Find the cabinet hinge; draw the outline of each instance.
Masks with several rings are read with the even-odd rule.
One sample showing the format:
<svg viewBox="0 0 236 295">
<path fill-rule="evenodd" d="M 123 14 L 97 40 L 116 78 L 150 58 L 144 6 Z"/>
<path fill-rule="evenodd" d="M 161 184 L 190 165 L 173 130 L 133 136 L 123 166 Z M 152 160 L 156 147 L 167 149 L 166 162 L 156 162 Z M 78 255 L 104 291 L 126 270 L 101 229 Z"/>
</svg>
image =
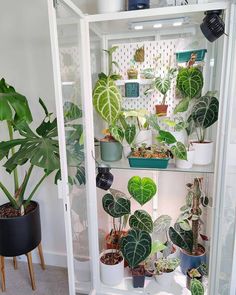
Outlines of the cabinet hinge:
<svg viewBox="0 0 236 295">
<path fill-rule="evenodd" d="M 65 210 L 67 213 L 67 204 L 65 204 Z"/>
<path fill-rule="evenodd" d="M 58 8 L 57 7 L 59 4 L 58 0 L 53 0 L 53 4 L 54 8 Z"/>
</svg>

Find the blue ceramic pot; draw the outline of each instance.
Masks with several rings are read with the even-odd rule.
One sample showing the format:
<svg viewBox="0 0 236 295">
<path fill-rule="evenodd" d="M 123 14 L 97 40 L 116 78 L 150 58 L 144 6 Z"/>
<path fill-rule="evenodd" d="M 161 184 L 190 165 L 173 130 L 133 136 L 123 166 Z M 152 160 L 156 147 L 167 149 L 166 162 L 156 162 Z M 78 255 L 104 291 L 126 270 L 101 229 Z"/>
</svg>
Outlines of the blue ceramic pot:
<svg viewBox="0 0 236 295">
<path fill-rule="evenodd" d="M 150 0 L 129 0 L 128 3 L 128 10 L 130 10 L 145 9 L 150 8 Z"/>
<path fill-rule="evenodd" d="M 182 250 L 180 250 L 180 261 L 181 259 L 180 267 L 182 272 L 186 275 L 188 270 L 190 269 L 199 267 L 202 263 L 206 263 L 206 257 L 205 248 L 202 246 L 199 247 L 202 249 L 203 254 L 197 256 L 191 255 L 186 252 L 185 252 Z"/>
</svg>

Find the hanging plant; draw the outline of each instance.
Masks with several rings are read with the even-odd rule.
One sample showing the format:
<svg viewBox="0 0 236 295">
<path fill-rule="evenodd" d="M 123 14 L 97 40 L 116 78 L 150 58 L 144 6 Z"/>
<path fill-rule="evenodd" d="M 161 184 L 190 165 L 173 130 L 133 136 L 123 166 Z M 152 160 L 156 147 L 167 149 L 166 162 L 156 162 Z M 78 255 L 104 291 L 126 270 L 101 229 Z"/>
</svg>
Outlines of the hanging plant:
<svg viewBox="0 0 236 295">
<path fill-rule="evenodd" d="M 134 56 L 134 58 L 135 62 L 139 62 L 141 63 L 145 61 L 145 53 L 144 44 L 143 46 L 138 48 L 139 49 L 136 49 Z"/>
</svg>

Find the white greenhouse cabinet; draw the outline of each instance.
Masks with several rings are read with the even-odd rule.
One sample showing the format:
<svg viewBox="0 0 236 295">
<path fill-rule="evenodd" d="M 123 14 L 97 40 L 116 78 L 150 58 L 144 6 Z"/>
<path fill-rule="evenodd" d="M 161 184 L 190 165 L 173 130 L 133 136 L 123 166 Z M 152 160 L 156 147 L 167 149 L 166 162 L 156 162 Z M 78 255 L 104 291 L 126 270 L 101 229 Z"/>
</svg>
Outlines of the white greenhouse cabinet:
<svg viewBox="0 0 236 295">
<path fill-rule="evenodd" d="M 160 46 L 161 42 L 174 42 L 178 49 L 186 49 L 188 44 L 197 44 L 208 50 L 204 68 L 205 86 L 204 90 L 218 90 L 220 105 L 220 113 L 217 126 L 209 132 L 208 137 L 215 139 L 216 143 L 214 164 L 207 166 L 194 166 L 190 169 L 182 170 L 176 168 L 171 163 L 165 171 L 146 169 L 131 169 L 125 159 L 110 164 L 115 177 L 114 188 L 126 191 L 127 179 L 135 174 L 152 177 L 158 184 L 158 194 L 147 208 L 154 218 L 164 213 L 171 214 L 175 220 L 185 192 L 184 185 L 196 176 L 204 176 L 206 192 L 213 198 L 213 206 L 206 211 L 204 232 L 210 237 L 207 247 L 209 262 L 209 277 L 205 292 L 210 295 L 235 295 L 236 285 L 233 278 L 236 270 L 236 245 L 235 241 L 236 221 L 236 185 L 235 181 L 236 171 L 236 117 L 235 85 L 236 77 L 236 21 L 235 4 L 221 1 L 190 5 L 96 15 L 85 15 L 71 0 L 61 0 L 54 8 L 52 0 L 48 1 L 54 71 L 54 77 L 59 131 L 62 177 L 59 194 L 64 199 L 66 215 L 65 215 L 70 295 L 77 293 L 106 295 L 124 294 L 169 295 L 191 294 L 185 287 L 185 278 L 178 269 L 175 273 L 173 285 L 168 288 L 160 287 L 154 279 L 146 279 L 145 289 L 133 289 L 128 272 L 121 284 L 115 287 L 107 287 L 100 282 L 99 257 L 103 247 L 105 233 L 110 230 L 110 222 L 103 213 L 101 206 L 102 192 L 96 189 L 96 171 L 94 137 L 101 137 L 102 122 L 93 111 L 92 98 L 92 89 L 98 73 L 107 69 L 107 59 L 102 50 L 116 44 L 123 46 L 148 42 Z M 81 106 L 83 115 L 80 122 L 83 126 L 84 134 L 86 185 L 68 185 L 68 177 L 73 169 L 67 161 L 66 149 L 71 147 L 66 138 L 66 130 L 63 113 L 63 105 L 67 100 Z M 206 10 L 223 10 L 227 34 L 212 44 L 208 43 L 198 29 Z M 152 31 L 135 32 L 129 29 L 132 22 L 173 19 L 183 17 L 189 21 L 180 28 L 169 28 Z M 130 107 L 138 107 L 133 100 L 128 102 Z M 117 85 L 123 89 L 123 82 L 119 81 Z M 153 106 L 151 102 L 147 108 L 151 111 Z M 150 83 L 142 82 L 140 88 Z"/>
</svg>

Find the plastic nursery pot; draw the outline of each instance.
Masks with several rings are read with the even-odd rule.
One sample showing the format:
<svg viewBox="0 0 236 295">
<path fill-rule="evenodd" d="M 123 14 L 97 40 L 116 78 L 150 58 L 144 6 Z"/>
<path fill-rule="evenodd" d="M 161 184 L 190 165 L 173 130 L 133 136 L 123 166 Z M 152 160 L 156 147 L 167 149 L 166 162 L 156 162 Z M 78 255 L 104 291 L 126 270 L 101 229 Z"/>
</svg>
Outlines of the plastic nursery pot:
<svg viewBox="0 0 236 295">
<path fill-rule="evenodd" d="M 150 0 L 128 0 L 128 10 L 130 10 L 145 9 L 150 8 Z"/>
<path fill-rule="evenodd" d="M 41 240 L 41 232 L 40 211 L 38 202 L 31 201 L 30 206 L 32 206 L 32 210 L 25 215 L 16 217 L 5 218 L 0 218 L 0 255 L 6 257 L 13 257 L 22 255 L 30 252 L 34 249 L 40 244 Z M 10 203 L 8 203 L 0 206 L 2 208 Z"/>
<path fill-rule="evenodd" d="M 129 163 L 130 167 L 145 168 L 154 168 L 165 169 L 169 166 L 168 165 L 170 158 L 159 158 L 161 159 L 155 158 L 140 158 L 132 157 L 132 156 L 128 158 Z"/>
<path fill-rule="evenodd" d="M 102 141 L 101 139 L 100 144 L 101 159 L 104 161 L 111 162 L 120 160 L 122 158 L 122 154 L 123 148 L 121 144 L 119 142 L 115 141 Z"/>
<path fill-rule="evenodd" d="M 105 284 L 110 286 L 114 286 L 120 284 L 124 276 L 124 260 L 121 254 L 119 252 L 120 258 L 121 259 L 118 263 L 111 265 L 113 264 L 106 264 L 102 262 L 103 257 L 108 254 L 108 255 L 115 252 L 115 250 L 105 250 L 100 256 L 100 263 L 101 281 Z"/>
<path fill-rule="evenodd" d="M 158 284 L 163 287 L 167 287 L 171 286 L 172 282 L 173 284 L 174 276 L 174 271 L 172 271 L 170 272 L 163 273 L 160 275 L 155 275 L 155 279 Z"/>
<path fill-rule="evenodd" d="M 97 3 L 97 7 L 98 13 L 109 13 L 123 11 L 125 7 L 125 1 L 123 0 L 116 0 L 110 1 L 102 0 L 98 0 Z"/>
<path fill-rule="evenodd" d="M 192 255 L 181 249 L 180 250 L 180 259 L 181 261 L 180 266 L 182 273 L 186 275 L 186 274 L 189 269 L 198 268 L 202 263 L 206 263 L 206 253 L 205 248 L 201 245 L 199 243 L 198 251 L 198 255 Z"/>
<path fill-rule="evenodd" d="M 206 52 L 207 54 L 207 49 L 201 49 L 197 50 L 193 50 L 178 52 L 176 52 L 176 59 L 178 63 L 184 63 L 188 62 L 191 58 L 192 54 L 195 54 L 196 56 L 196 61 L 198 61 L 199 62 L 204 60 L 205 56 Z"/>
<path fill-rule="evenodd" d="M 135 139 L 135 145 L 141 146 L 142 144 L 146 144 L 148 148 L 149 147 L 152 145 L 152 130 L 140 130 L 137 135 Z"/>
<path fill-rule="evenodd" d="M 114 177 L 110 172 L 111 168 L 104 165 L 105 166 L 100 165 L 98 168 L 98 173 L 96 179 L 96 187 L 100 188 L 101 189 L 106 190 L 110 189 L 111 186 L 113 182 Z"/>
<path fill-rule="evenodd" d="M 192 143 L 194 151 L 195 149 L 194 160 L 194 164 L 197 165 L 207 165 L 211 164 L 213 159 L 213 155 L 214 143 L 209 141 L 206 141 L 202 143 L 195 141 L 193 142 Z"/>
<path fill-rule="evenodd" d="M 156 110 L 156 113 L 159 117 L 164 116 L 166 116 L 167 115 L 168 105 L 157 105 L 155 106 Z"/>
<path fill-rule="evenodd" d="M 191 169 L 193 165 L 195 152 L 194 150 L 190 151 L 187 151 L 187 160 L 183 160 L 179 159 L 176 158 L 175 162 L 176 164 L 176 168 L 181 169 Z"/>
<path fill-rule="evenodd" d="M 192 278 L 189 276 L 188 271 L 190 271 L 190 268 L 187 272 L 186 277 L 186 286 L 190 291 L 190 287 Z M 200 281 L 201 282 L 202 282 L 202 278 L 203 279 L 201 274 L 201 277 L 194 277 L 194 279 L 196 279 Z"/>
<path fill-rule="evenodd" d="M 225 26 L 224 22 L 220 16 L 222 12 L 221 10 L 216 10 L 212 11 L 206 11 L 205 14 L 206 15 L 204 19 L 203 18 L 203 22 L 200 26 L 202 32 L 207 39 L 208 41 L 213 42 L 215 41 L 224 34 L 225 30 Z"/>
<path fill-rule="evenodd" d="M 132 271 L 133 283 L 133 287 L 136 288 L 143 288 L 145 283 L 145 270 L 143 266 L 139 266 L 135 268 Z"/>
</svg>

